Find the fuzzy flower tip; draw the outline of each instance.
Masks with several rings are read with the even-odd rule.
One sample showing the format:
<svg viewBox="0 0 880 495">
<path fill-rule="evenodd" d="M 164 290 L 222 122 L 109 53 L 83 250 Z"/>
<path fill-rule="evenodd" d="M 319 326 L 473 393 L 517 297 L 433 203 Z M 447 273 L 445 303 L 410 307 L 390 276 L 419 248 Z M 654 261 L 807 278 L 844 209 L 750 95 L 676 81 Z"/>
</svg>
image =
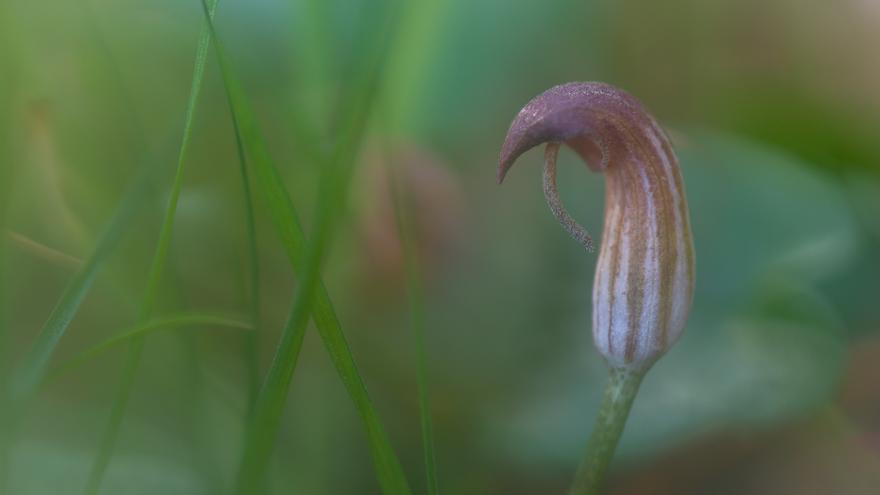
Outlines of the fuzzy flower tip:
<svg viewBox="0 0 880 495">
<path fill-rule="evenodd" d="M 593 334 L 595 345 L 613 369 L 646 370 L 674 344 L 684 329 L 694 293 L 694 250 L 684 185 L 676 156 L 666 135 L 655 120 L 634 97 L 605 83 L 566 83 L 552 88 L 530 101 L 517 115 L 510 127 L 501 152 L 498 170 L 499 184 L 519 155 L 540 144 L 546 143 L 544 179 L 544 193 L 552 212 L 572 237 L 591 251 L 593 247 L 592 238 L 566 211 L 559 197 L 556 185 L 556 159 L 560 144 L 565 144 L 578 153 L 592 170 L 606 174 L 607 180 L 604 225 L 593 291 Z"/>
</svg>

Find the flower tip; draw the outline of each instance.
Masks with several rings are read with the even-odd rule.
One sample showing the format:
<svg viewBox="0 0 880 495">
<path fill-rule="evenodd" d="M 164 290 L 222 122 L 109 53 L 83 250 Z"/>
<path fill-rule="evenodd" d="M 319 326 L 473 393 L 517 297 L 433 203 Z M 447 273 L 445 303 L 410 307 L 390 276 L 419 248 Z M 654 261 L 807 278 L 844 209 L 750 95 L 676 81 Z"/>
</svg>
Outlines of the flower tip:
<svg viewBox="0 0 880 495">
<path fill-rule="evenodd" d="M 496 180 L 499 185 L 502 184 L 510 168 L 522 152 L 522 151 L 515 150 L 515 144 L 511 138 L 510 134 L 507 135 L 499 160 L 496 175 Z"/>
</svg>

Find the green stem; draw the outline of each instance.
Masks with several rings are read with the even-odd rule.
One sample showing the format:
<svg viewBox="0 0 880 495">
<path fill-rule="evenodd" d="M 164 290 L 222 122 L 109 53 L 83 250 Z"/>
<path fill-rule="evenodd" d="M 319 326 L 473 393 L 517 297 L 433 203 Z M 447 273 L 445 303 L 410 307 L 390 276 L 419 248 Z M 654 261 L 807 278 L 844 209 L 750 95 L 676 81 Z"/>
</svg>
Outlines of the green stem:
<svg viewBox="0 0 880 495">
<path fill-rule="evenodd" d="M 598 416 L 588 443 L 585 455 L 579 467 L 569 495 L 593 495 L 598 494 L 623 431 L 632 405 L 645 372 L 620 369 L 611 369 Z"/>
</svg>

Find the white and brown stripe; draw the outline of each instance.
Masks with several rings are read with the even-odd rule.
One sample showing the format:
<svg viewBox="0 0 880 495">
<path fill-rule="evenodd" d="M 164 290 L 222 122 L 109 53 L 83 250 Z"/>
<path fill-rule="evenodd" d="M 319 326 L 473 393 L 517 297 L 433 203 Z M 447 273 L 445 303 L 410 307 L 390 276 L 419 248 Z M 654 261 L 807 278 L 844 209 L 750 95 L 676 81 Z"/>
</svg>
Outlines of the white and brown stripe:
<svg viewBox="0 0 880 495">
<path fill-rule="evenodd" d="M 571 83 L 553 88 L 531 101 L 513 121 L 502 151 L 499 172 L 499 182 L 518 156 L 537 144 L 548 143 L 545 165 L 544 190 L 552 211 L 573 237 L 590 249 L 592 245 L 589 235 L 565 211 L 556 191 L 555 166 L 558 143 L 565 143 L 580 154 L 590 167 L 607 175 L 605 220 L 593 291 L 593 333 L 596 346 L 613 368 L 647 369 L 678 339 L 684 327 L 693 296 L 694 278 L 694 254 L 684 187 L 676 157 L 667 138 L 656 122 L 633 97 L 618 89 L 599 83 Z"/>
</svg>

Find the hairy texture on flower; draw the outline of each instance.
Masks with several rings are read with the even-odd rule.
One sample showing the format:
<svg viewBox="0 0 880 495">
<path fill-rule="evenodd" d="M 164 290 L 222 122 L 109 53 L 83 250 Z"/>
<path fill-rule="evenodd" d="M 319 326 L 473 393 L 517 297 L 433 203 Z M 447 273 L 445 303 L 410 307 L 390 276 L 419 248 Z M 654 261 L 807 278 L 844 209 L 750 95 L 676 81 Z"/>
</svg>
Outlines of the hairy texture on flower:
<svg viewBox="0 0 880 495">
<path fill-rule="evenodd" d="M 655 120 L 634 97 L 621 90 L 602 83 L 569 83 L 552 88 L 529 102 L 514 119 L 502 149 L 498 171 L 499 184 L 516 159 L 524 152 L 546 142 L 544 192 L 553 213 L 568 232 L 589 250 L 593 249 L 589 233 L 572 219 L 561 203 L 556 186 L 556 161 L 559 145 L 564 143 L 578 153 L 592 170 L 604 173 L 607 177 L 604 225 L 593 291 L 593 336 L 596 345 L 611 367 L 641 370 L 648 369 L 678 339 L 685 325 L 693 297 L 694 281 L 694 252 L 685 191 L 677 159 L 665 134 Z"/>
</svg>

